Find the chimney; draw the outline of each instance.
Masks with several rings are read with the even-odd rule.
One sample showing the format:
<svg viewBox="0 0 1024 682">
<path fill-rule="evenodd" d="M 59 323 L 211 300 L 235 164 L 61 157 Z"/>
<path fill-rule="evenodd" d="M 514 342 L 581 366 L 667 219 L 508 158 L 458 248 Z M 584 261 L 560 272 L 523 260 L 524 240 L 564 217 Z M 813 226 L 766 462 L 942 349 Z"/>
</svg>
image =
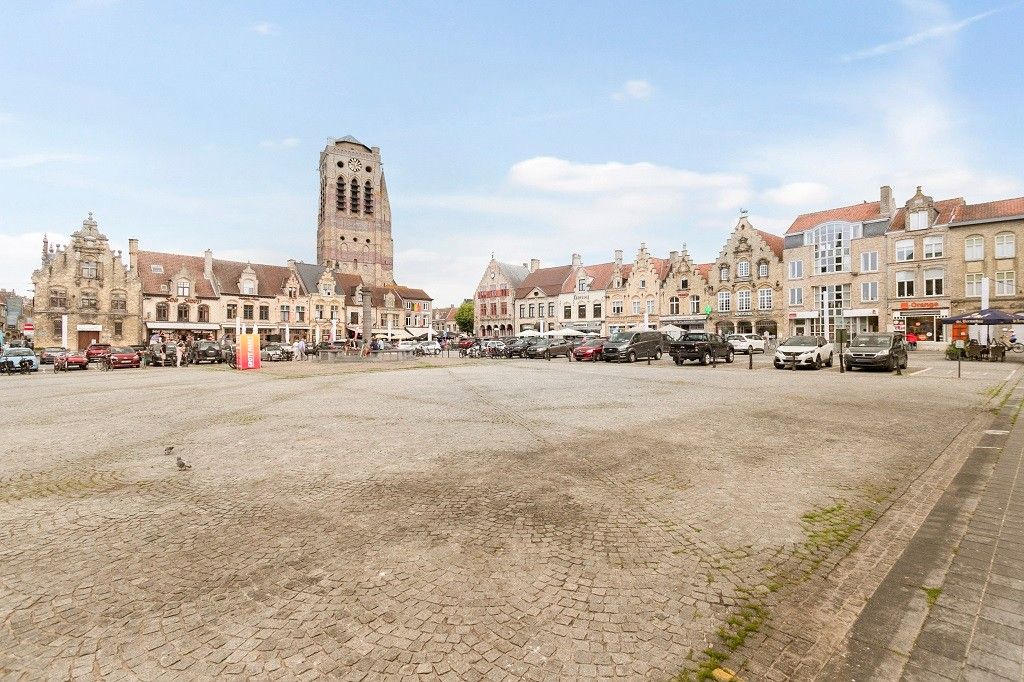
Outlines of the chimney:
<svg viewBox="0 0 1024 682">
<path fill-rule="evenodd" d="M 540 259 L 531 259 L 529 269 L 530 267 L 530 272 L 535 272 L 540 266 Z"/>
<path fill-rule="evenodd" d="M 211 281 L 213 280 L 213 257 L 212 250 L 207 249 L 204 254 L 204 278 Z"/>
<path fill-rule="evenodd" d="M 882 186 L 880 189 L 880 214 L 886 216 L 893 216 L 896 210 L 893 198 L 893 194 L 891 186 Z"/>
<path fill-rule="evenodd" d="M 574 253 L 572 256 L 572 266 L 577 267 L 582 266 L 582 259 L 580 254 Z"/>
<path fill-rule="evenodd" d="M 138 275 L 138 252 L 139 240 L 136 238 L 129 238 L 129 270 L 134 274 Z"/>
<path fill-rule="evenodd" d="M 669 251 L 669 259 L 670 261 L 674 261 L 677 259 L 678 255 L 678 251 Z"/>
<path fill-rule="evenodd" d="M 623 252 L 620 248 L 614 251 L 614 260 L 617 265 L 621 265 L 623 258 Z"/>
</svg>

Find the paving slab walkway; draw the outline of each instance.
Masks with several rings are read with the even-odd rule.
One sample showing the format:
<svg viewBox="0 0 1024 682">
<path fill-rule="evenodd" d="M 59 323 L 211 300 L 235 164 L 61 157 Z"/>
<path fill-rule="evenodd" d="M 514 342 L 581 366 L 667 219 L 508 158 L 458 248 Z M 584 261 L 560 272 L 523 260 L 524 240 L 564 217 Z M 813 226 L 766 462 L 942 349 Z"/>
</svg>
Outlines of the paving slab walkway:
<svg viewBox="0 0 1024 682">
<path fill-rule="evenodd" d="M 1024 680 L 1024 421 L 1018 419 L 1024 400 L 1024 383 L 1018 383 L 1000 406 L 995 418 L 896 563 L 862 610 L 850 632 L 844 651 L 828 662 L 817 679 L 840 680 Z"/>
</svg>

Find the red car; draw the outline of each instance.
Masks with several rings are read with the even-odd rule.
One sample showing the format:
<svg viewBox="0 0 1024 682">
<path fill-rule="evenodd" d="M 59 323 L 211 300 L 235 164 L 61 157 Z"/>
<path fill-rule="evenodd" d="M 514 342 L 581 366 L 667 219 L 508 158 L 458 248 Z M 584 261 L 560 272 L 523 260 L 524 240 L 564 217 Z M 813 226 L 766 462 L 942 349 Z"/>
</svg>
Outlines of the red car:
<svg viewBox="0 0 1024 682">
<path fill-rule="evenodd" d="M 466 349 L 470 348 L 477 343 L 477 339 L 467 338 L 459 341 L 458 347 L 462 349 Z"/>
<path fill-rule="evenodd" d="M 90 362 L 99 360 L 108 353 L 111 347 L 110 344 L 103 344 L 95 343 L 89 345 L 85 351 L 85 355 Z"/>
<path fill-rule="evenodd" d="M 587 340 L 573 350 L 573 359 L 579 361 L 596 361 L 601 360 L 603 346 L 606 340 L 603 338 L 595 338 Z"/>
<path fill-rule="evenodd" d="M 108 355 L 112 368 L 125 368 L 127 367 L 136 368 L 140 367 L 140 359 L 136 350 L 129 347 L 116 347 L 110 349 Z"/>
<path fill-rule="evenodd" d="M 66 356 L 67 366 L 69 369 L 73 367 L 84 370 L 89 368 L 89 362 L 84 351 L 67 351 L 64 355 Z"/>
</svg>

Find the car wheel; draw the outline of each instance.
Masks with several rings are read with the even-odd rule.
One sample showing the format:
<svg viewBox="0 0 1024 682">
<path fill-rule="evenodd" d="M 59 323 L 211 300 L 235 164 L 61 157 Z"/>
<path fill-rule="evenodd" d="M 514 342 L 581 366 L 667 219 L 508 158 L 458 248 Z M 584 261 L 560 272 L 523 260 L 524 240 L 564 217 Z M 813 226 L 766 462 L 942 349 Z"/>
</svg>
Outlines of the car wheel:
<svg viewBox="0 0 1024 682">
<path fill-rule="evenodd" d="M 711 361 L 711 357 L 709 351 L 704 351 L 698 362 L 702 365 L 708 365 Z"/>
<path fill-rule="evenodd" d="M 734 350 L 730 348 L 727 352 L 726 358 L 725 359 L 726 363 L 732 363 L 734 360 Z"/>
<path fill-rule="evenodd" d="M 894 357 L 889 357 L 887 361 L 886 367 L 887 371 L 891 372 L 895 370 L 897 366 L 897 362 Z"/>
<path fill-rule="evenodd" d="M 816 355 L 814 361 L 813 366 L 815 370 L 818 370 L 822 368 L 822 361 L 820 355 Z"/>
<path fill-rule="evenodd" d="M 634 363 L 636 360 L 636 354 L 634 351 L 630 351 L 627 356 L 627 362 L 630 363 Z"/>
<path fill-rule="evenodd" d="M 777 362 L 773 362 L 775 368 L 780 370 L 785 368 L 785 366 L 784 365 Z"/>
<path fill-rule="evenodd" d="M 662 352 L 661 349 L 657 349 L 655 353 L 654 358 L 656 360 L 660 360 L 662 356 Z"/>
<path fill-rule="evenodd" d="M 826 367 L 832 367 L 834 362 L 832 353 L 831 352 L 826 363 Z"/>
</svg>

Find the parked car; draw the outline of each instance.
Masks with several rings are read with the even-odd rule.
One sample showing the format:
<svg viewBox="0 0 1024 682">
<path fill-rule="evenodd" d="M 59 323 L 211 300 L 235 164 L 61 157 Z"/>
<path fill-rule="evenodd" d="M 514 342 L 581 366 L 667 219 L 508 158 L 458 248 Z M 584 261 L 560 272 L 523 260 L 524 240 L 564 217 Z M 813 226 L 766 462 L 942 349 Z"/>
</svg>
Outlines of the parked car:
<svg viewBox="0 0 1024 682">
<path fill-rule="evenodd" d="M 109 352 L 111 345 L 104 343 L 95 343 L 89 345 L 85 351 L 87 359 L 91 362 L 100 360 L 105 355 Z"/>
<path fill-rule="evenodd" d="M 852 370 L 856 367 L 883 367 L 891 372 L 897 368 L 906 369 L 908 365 L 908 344 L 900 334 L 890 333 L 861 333 L 851 339 L 849 346 L 844 350 L 844 359 L 847 367 Z"/>
<path fill-rule="evenodd" d="M 677 340 L 672 341 L 670 354 L 676 365 L 682 365 L 685 360 L 693 360 L 698 362 L 702 365 L 710 364 L 714 359 L 721 358 L 728 363 L 732 363 L 735 355 L 735 349 L 722 335 L 706 332 L 687 332 Z"/>
<path fill-rule="evenodd" d="M 5 363 L 10 371 L 19 371 L 22 362 L 27 361 L 30 363 L 30 371 L 38 371 L 40 365 L 39 360 L 31 348 L 23 347 L 17 347 L 9 346 L 0 351 L 0 363 Z"/>
<path fill-rule="evenodd" d="M 108 357 L 112 368 L 138 368 L 140 365 L 140 360 L 138 354 L 133 348 L 127 347 L 111 347 L 109 352 L 106 357 Z"/>
<path fill-rule="evenodd" d="M 57 355 L 67 353 L 67 349 L 62 347 L 45 347 L 39 354 L 39 360 L 41 364 L 52 364 Z"/>
<path fill-rule="evenodd" d="M 612 334 L 603 345 L 601 353 L 603 360 L 607 362 L 616 361 L 634 362 L 639 359 L 652 358 L 657 361 L 661 358 L 663 351 L 662 345 L 665 337 L 661 332 L 649 331 L 630 330 Z"/>
<path fill-rule="evenodd" d="M 731 334 L 726 337 L 727 341 L 731 344 L 737 353 L 751 354 L 757 351 L 765 353 L 765 341 L 763 337 L 755 334 L 745 333 L 743 334 Z"/>
<path fill-rule="evenodd" d="M 482 343 L 482 349 L 486 352 L 491 352 L 500 354 L 504 354 L 507 345 L 501 340 L 487 340 Z"/>
<path fill-rule="evenodd" d="M 458 347 L 461 349 L 468 349 L 472 347 L 478 343 L 478 339 L 470 338 L 463 338 L 458 343 Z"/>
<path fill-rule="evenodd" d="M 542 358 L 547 359 L 562 356 L 568 358 L 570 351 L 570 346 L 564 339 L 552 338 L 542 338 L 537 340 L 537 343 L 529 345 L 526 350 L 526 357 L 533 358 Z"/>
<path fill-rule="evenodd" d="M 199 364 L 204 362 L 215 363 L 223 363 L 225 359 L 223 350 L 220 343 L 213 341 L 205 340 L 197 342 L 195 346 L 193 362 Z"/>
<path fill-rule="evenodd" d="M 782 342 L 777 349 L 773 363 L 777 369 L 785 369 L 791 367 L 795 360 L 796 366 L 814 367 L 819 370 L 823 365 L 831 367 L 833 363 L 833 347 L 824 337 L 816 336 L 793 336 Z"/>
<path fill-rule="evenodd" d="M 403 340 L 398 343 L 395 348 L 399 351 L 406 351 L 410 352 L 415 350 L 418 346 L 418 342 L 414 341 L 407 340 Z"/>
<path fill-rule="evenodd" d="M 175 366 L 176 362 L 176 348 L 175 344 L 170 342 L 164 343 L 156 342 L 149 345 L 149 352 L 152 366 Z"/>
<path fill-rule="evenodd" d="M 602 351 L 606 338 L 593 338 L 585 340 L 582 344 L 574 348 L 573 353 L 573 358 L 578 361 L 597 361 L 602 359 Z"/>
<path fill-rule="evenodd" d="M 293 355 L 293 351 L 291 347 L 278 343 L 271 343 L 261 348 L 260 354 L 263 361 L 269 361 L 273 362 L 290 360 Z"/>
<path fill-rule="evenodd" d="M 537 339 L 521 337 L 515 339 L 506 345 L 505 353 L 509 357 L 525 357 L 526 349 Z"/>
<path fill-rule="evenodd" d="M 424 341 L 419 344 L 419 347 L 428 355 L 440 355 L 442 349 L 440 344 L 435 339 L 430 341 Z"/>
<path fill-rule="evenodd" d="M 67 351 L 62 355 L 65 357 L 68 369 L 73 367 L 84 370 L 89 369 L 89 363 L 84 351 L 79 351 Z"/>
</svg>

